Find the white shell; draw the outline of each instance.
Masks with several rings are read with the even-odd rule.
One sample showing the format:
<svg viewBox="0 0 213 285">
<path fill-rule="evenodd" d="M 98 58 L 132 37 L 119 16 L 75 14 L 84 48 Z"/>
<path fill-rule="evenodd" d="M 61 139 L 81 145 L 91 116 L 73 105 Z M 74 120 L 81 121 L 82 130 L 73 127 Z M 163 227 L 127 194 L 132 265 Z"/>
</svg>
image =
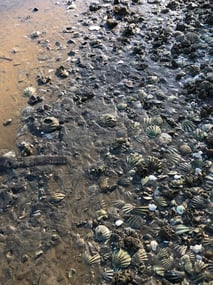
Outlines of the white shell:
<svg viewBox="0 0 213 285">
<path fill-rule="evenodd" d="M 115 226 L 118 227 L 120 227 L 124 222 L 121 220 L 116 220 L 115 222 Z"/>
<path fill-rule="evenodd" d="M 155 211 L 157 208 L 158 207 L 154 204 L 149 204 L 148 206 L 150 211 Z"/>
<path fill-rule="evenodd" d="M 152 251 L 156 251 L 158 246 L 158 245 L 157 241 L 153 240 L 150 242 L 150 243 L 152 250 Z"/>
</svg>

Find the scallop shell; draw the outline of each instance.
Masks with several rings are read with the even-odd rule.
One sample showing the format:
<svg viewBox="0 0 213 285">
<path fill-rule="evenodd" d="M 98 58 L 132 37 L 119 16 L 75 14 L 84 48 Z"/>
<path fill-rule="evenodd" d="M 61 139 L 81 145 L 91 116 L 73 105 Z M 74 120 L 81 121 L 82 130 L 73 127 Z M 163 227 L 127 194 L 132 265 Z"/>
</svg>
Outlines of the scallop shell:
<svg viewBox="0 0 213 285">
<path fill-rule="evenodd" d="M 146 127 L 153 125 L 153 119 L 151 117 L 147 117 L 143 119 L 143 125 Z"/>
<path fill-rule="evenodd" d="M 166 198 L 162 197 L 155 197 L 154 199 L 157 205 L 161 207 L 167 207 L 169 204 L 168 200 Z"/>
<path fill-rule="evenodd" d="M 194 196 L 191 201 L 191 203 L 192 207 L 198 209 L 202 209 L 206 208 L 207 204 L 207 202 L 205 198 L 199 195 L 195 196 Z"/>
<path fill-rule="evenodd" d="M 133 210 L 135 206 L 129 203 L 126 203 L 122 208 L 122 212 L 125 214 L 127 214 L 131 212 L 132 210 L 132 208 Z"/>
<path fill-rule="evenodd" d="M 101 259 L 100 255 L 97 253 L 93 255 L 88 254 L 90 253 L 84 252 L 83 256 L 82 254 L 83 259 L 86 264 L 91 266 L 91 265 L 95 264 L 100 263 Z"/>
<path fill-rule="evenodd" d="M 192 228 L 191 230 L 191 227 L 186 226 L 182 224 L 177 224 L 179 225 L 174 226 L 174 231 L 175 229 L 176 234 L 180 235 L 183 234 L 190 232 L 191 232 Z"/>
<path fill-rule="evenodd" d="M 162 126 L 163 122 L 163 120 L 161 116 L 154 116 L 152 119 L 152 123 L 155 125 Z"/>
<path fill-rule="evenodd" d="M 169 281 L 172 283 L 178 283 L 182 282 L 185 276 L 185 273 L 181 271 L 178 271 L 172 270 L 170 271 L 165 271 L 164 277 Z"/>
<path fill-rule="evenodd" d="M 144 248 L 140 248 L 132 257 L 132 264 L 136 266 L 137 266 L 144 263 L 145 261 L 149 261 L 148 260 L 147 254 Z"/>
<path fill-rule="evenodd" d="M 169 256 L 169 257 L 161 259 L 161 263 L 166 270 L 168 270 L 172 268 L 174 264 L 174 259 L 172 255 Z"/>
<path fill-rule="evenodd" d="M 149 207 L 147 206 L 138 206 L 140 207 L 136 207 L 131 210 L 131 214 L 134 215 L 143 216 L 148 214 L 149 212 Z"/>
<path fill-rule="evenodd" d="M 160 135 L 161 133 L 161 128 L 157 125 L 152 125 L 147 127 L 145 133 L 146 131 L 146 135 L 150 138 L 154 138 Z"/>
<path fill-rule="evenodd" d="M 165 273 L 165 268 L 161 266 L 156 266 L 158 265 L 154 266 L 153 265 L 153 270 L 155 274 L 156 274 L 163 277 Z"/>
<path fill-rule="evenodd" d="M 23 91 L 23 95 L 29 97 L 34 96 L 36 93 L 36 89 L 35 88 L 30 86 L 30 87 L 25 88 Z"/>
<path fill-rule="evenodd" d="M 141 229 L 141 228 L 144 223 L 143 219 L 139 216 L 138 216 L 133 215 L 129 216 L 125 222 L 132 228 L 137 229 Z"/>
<path fill-rule="evenodd" d="M 198 128 L 194 131 L 194 133 L 193 134 L 195 139 L 199 140 L 200 141 L 201 141 L 207 137 L 208 136 L 207 132 L 204 131 Z"/>
<path fill-rule="evenodd" d="M 143 156 L 141 154 L 137 153 L 131 153 L 127 158 L 127 163 L 132 167 L 136 166 L 138 164 L 142 161 L 144 161 L 143 158 Z"/>
<path fill-rule="evenodd" d="M 146 164 L 149 170 L 154 172 L 157 171 L 161 170 L 162 168 L 162 161 L 156 157 L 154 156 L 149 156 L 146 161 Z"/>
<path fill-rule="evenodd" d="M 181 126 L 182 130 L 185 132 L 192 132 L 196 127 L 194 123 L 191 121 L 186 119 L 182 121 Z"/>
<path fill-rule="evenodd" d="M 122 249 L 120 249 L 116 251 L 112 254 L 112 264 L 113 268 L 117 270 L 118 269 L 123 269 L 128 267 L 131 263 L 131 257 L 127 252 Z"/>
<path fill-rule="evenodd" d="M 205 263 L 201 260 L 196 260 L 194 264 L 194 269 L 196 273 L 199 273 L 203 271 L 208 268 L 208 264 Z"/>
<path fill-rule="evenodd" d="M 103 279 L 108 282 L 111 282 L 114 276 L 114 271 L 111 269 L 105 269 L 103 273 L 102 274 Z"/>
<path fill-rule="evenodd" d="M 111 232 L 107 227 L 103 225 L 100 225 L 96 227 L 95 230 L 95 239 L 100 242 L 103 242 L 110 238 L 111 234 Z"/>
</svg>

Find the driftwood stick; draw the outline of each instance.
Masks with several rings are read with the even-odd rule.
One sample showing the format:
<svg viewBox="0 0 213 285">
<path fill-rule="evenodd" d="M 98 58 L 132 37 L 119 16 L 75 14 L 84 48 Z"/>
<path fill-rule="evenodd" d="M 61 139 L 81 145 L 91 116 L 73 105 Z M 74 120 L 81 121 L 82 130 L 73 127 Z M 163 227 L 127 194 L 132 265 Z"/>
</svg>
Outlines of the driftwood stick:
<svg viewBox="0 0 213 285">
<path fill-rule="evenodd" d="M 16 158 L 7 158 L 9 157 L 0 156 L 0 171 L 5 171 L 8 169 L 26 168 L 29 167 L 45 165 L 63 165 L 67 164 L 67 157 L 65 156 L 59 156 L 49 155 L 51 156 L 45 155 L 40 155 L 36 156 L 32 156 Z"/>
</svg>

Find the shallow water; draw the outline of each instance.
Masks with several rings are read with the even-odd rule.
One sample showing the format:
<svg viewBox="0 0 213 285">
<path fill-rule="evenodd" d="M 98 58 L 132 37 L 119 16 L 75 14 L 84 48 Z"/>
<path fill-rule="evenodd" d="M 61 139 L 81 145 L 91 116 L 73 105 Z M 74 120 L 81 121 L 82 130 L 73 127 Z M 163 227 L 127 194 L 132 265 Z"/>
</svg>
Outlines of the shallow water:
<svg viewBox="0 0 213 285">
<path fill-rule="evenodd" d="M 65 8 L 65 1 L 60 1 L 56 2 L 51 0 L 44 1 L 40 0 L 36 1 L 0 1 L 0 39 L 1 43 L 0 52 L 0 87 L 1 91 L 0 98 L 0 149 L 5 149 L 9 150 L 14 149 L 16 143 L 15 139 L 19 123 L 20 112 L 27 103 L 27 99 L 23 95 L 23 89 L 29 86 L 33 86 L 37 85 L 35 77 L 48 67 L 54 68 L 54 61 L 51 62 L 52 53 L 58 52 L 57 47 L 55 43 L 60 39 L 66 45 L 66 40 L 62 32 L 64 28 L 74 22 L 75 17 L 67 17 L 67 12 Z M 32 40 L 29 35 L 34 31 L 38 31 L 42 32 L 41 45 L 37 45 L 37 39 Z M 2 126 L 7 119 L 12 119 L 12 123 L 8 126 Z M 38 8 L 38 12 L 33 12 L 33 8 Z M 78 8 L 82 9 L 83 5 L 80 3 Z M 63 56 L 60 51 L 60 56 Z"/>
</svg>

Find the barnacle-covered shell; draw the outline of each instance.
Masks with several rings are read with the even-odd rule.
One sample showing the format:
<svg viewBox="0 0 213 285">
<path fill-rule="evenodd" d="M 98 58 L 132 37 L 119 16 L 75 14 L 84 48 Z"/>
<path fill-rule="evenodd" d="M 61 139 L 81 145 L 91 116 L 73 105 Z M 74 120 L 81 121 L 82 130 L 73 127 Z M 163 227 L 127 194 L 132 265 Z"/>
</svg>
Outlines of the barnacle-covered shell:
<svg viewBox="0 0 213 285">
<path fill-rule="evenodd" d="M 184 132 L 192 132 L 195 128 L 195 124 L 191 121 L 187 119 L 186 119 L 182 121 L 181 126 Z"/>
<path fill-rule="evenodd" d="M 36 93 L 36 89 L 35 88 L 30 86 L 30 87 L 25 88 L 23 91 L 23 95 L 29 97 L 34 96 Z"/>
<path fill-rule="evenodd" d="M 151 171 L 156 172 L 154 171 L 158 171 L 162 169 L 162 161 L 156 157 L 154 156 L 149 156 L 146 161 L 147 168 Z"/>
<path fill-rule="evenodd" d="M 144 161 L 143 158 L 143 156 L 141 154 L 137 153 L 131 153 L 127 158 L 127 163 L 132 167 L 136 166 L 136 165 L 142 161 Z"/>
<path fill-rule="evenodd" d="M 157 125 L 152 125 L 147 127 L 145 133 L 146 131 L 146 135 L 150 138 L 154 138 L 160 135 L 161 133 L 161 128 Z"/>
<path fill-rule="evenodd" d="M 95 264 L 100 263 L 101 259 L 100 255 L 98 254 L 100 253 L 93 254 L 95 255 L 91 255 L 87 252 L 84 252 L 83 256 L 82 254 L 83 259 L 86 264 L 91 266 L 91 265 Z"/>
<path fill-rule="evenodd" d="M 41 127 L 40 128 L 43 132 L 48 133 L 52 132 L 59 129 L 60 128 L 60 124 L 58 119 L 54 117 L 46 117 L 46 119 L 45 117 L 41 123 Z"/>
<path fill-rule="evenodd" d="M 95 232 L 95 239 L 100 242 L 103 242 L 110 238 L 111 234 L 111 232 L 107 227 L 103 225 L 100 225 L 96 227 Z"/>
<path fill-rule="evenodd" d="M 100 118 L 99 122 L 100 126 L 105 127 L 111 127 L 111 128 L 116 126 L 117 122 L 117 121 L 116 117 L 112 114 L 103 114 Z"/>
<path fill-rule="evenodd" d="M 131 257 L 127 252 L 122 249 L 120 249 L 116 251 L 112 254 L 112 265 L 114 269 L 123 269 L 128 267 L 131 263 Z"/>
</svg>

